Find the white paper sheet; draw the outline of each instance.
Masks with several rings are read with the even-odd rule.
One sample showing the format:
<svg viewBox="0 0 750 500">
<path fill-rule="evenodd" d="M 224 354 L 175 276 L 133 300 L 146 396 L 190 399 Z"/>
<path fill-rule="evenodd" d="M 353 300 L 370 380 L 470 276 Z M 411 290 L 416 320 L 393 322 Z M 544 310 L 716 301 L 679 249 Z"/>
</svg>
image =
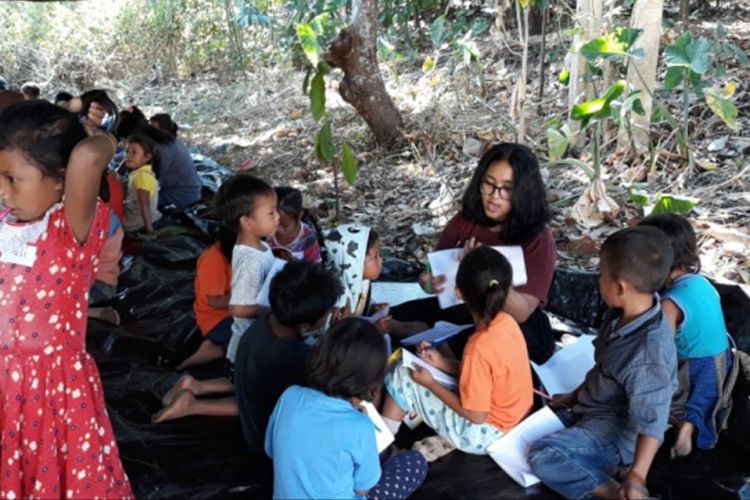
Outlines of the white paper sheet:
<svg viewBox="0 0 750 500">
<path fill-rule="evenodd" d="M 587 373 L 595 365 L 594 356 L 593 335 L 581 335 L 577 341 L 559 350 L 546 362 L 541 366 L 532 361 L 531 364 L 549 395 L 568 393 L 576 389 L 584 380 Z"/>
<path fill-rule="evenodd" d="M 445 386 L 452 388 L 458 388 L 457 380 L 454 376 L 449 375 L 428 363 L 405 349 L 402 349 L 402 360 L 403 364 L 411 369 L 416 365 L 418 365 L 426 369 L 432 373 L 434 379 Z"/>
<path fill-rule="evenodd" d="M 286 265 L 287 261 L 276 258 L 264 281 L 256 299 L 256 303 L 261 306 L 270 307 L 269 297 L 271 281 L 276 274 Z"/>
<path fill-rule="evenodd" d="M 367 416 L 372 420 L 374 427 L 378 452 L 380 453 L 389 447 L 394 440 L 394 436 L 385 423 L 382 417 L 372 404 L 369 402 L 362 402 L 362 406 L 365 408 Z"/>
<path fill-rule="evenodd" d="M 443 309 L 462 303 L 455 295 L 455 281 L 460 261 L 464 254 L 463 248 L 457 248 L 428 253 L 428 258 L 433 276 L 445 275 L 446 280 L 443 286 L 443 290 L 438 296 L 439 306 Z M 527 275 L 523 251 L 520 246 L 497 246 L 491 247 L 504 255 L 511 265 L 513 272 L 512 286 L 521 286 L 527 284 Z"/>
<path fill-rule="evenodd" d="M 372 282 L 371 287 L 372 303 L 386 303 L 393 307 L 409 301 L 431 297 L 432 295 L 427 294 L 423 291 L 418 283 L 381 282 Z"/>
<path fill-rule="evenodd" d="M 527 418 L 487 448 L 488 454 L 508 475 L 523 487 L 528 487 L 540 482 L 539 478 L 533 474 L 528 463 L 528 455 L 530 447 L 534 442 L 548 435 L 563 429 L 564 425 L 549 407 L 544 407 Z"/>
<path fill-rule="evenodd" d="M 434 344 L 439 344 L 452 337 L 464 330 L 471 327 L 473 325 L 456 325 L 452 323 L 440 321 L 436 323 L 434 327 L 401 340 L 401 345 L 416 345 L 423 341 L 428 341 Z"/>
</svg>

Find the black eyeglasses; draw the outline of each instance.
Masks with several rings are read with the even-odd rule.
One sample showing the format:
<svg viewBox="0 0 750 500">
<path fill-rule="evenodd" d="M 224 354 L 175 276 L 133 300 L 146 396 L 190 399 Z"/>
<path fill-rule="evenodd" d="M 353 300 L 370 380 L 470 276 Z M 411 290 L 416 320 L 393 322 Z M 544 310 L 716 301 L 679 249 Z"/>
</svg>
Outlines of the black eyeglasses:
<svg viewBox="0 0 750 500">
<path fill-rule="evenodd" d="M 504 200 L 511 200 L 513 191 L 511 187 L 503 186 L 496 185 L 488 179 L 484 179 L 480 185 L 480 192 L 485 195 L 491 197 L 497 192 L 500 198 Z"/>
</svg>

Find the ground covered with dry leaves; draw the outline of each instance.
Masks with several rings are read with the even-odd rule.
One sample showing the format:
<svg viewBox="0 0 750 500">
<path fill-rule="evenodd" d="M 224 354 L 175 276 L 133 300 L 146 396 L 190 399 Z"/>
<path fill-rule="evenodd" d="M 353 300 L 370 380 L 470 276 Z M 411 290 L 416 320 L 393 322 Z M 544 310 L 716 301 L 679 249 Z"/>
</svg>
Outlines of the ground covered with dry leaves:
<svg viewBox="0 0 750 500">
<path fill-rule="evenodd" d="M 328 81 L 327 98 L 335 142 L 351 144 L 359 161 L 359 173 L 354 187 L 341 182 L 340 221 L 358 221 L 375 227 L 381 234 L 385 254 L 417 263 L 430 250 L 443 225 L 455 211 L 482 148 L 489 142 L 514 139 L 513 121 L 509 115 L 509 100 L 519 67 L 511 36 L 492 35 L 482 40 L 484 82 L 480 84 L 468 68 L 451 68 L 447 62 L 426 76 L 416 63 L 382 64 L 388 88 L 406 122 L 404 143 L 387 150 L 378 147 L 359 115 L 338 96 L 335 72 Z M 649 172 L 644 158 L 633 163 L 624 151 L 609 150 L 605 170 L 608 192 L 622 208 L 613 219 L 594 228 L 577 226 L 569 211 L 588 183 L 584 172 L 573 166 L 545 166 L 543 170 L 553 215 L 551 224 L 558 243 L 560 267 L 596 269 L 598 247 L 607 235 L 638 220 L 643 210 L 627 200 L 632 187 L 701 198 L 690 216 L 698 232 L 704 272 L 715 278 L 750 285 L 750 134 L 750 67 L 728 66 L 727 79 L 739 83 L 734 99 L 739 111 L 737 132 L 730 130 L 704 106 L 690 117 L 695 133 L 691 143 L 701 166 L 693 169 L 673 151 L 662 151 L 654 169 Z M 246 168 L 276 185 L 287 184 L 301 188 L 307 204 L 328 227 L 335 224 L 335 194 L 332 170 L 320 167 L 312 150 L 317 126 L 310 116 L 308 100 L 302 93 L 303 72 L 279 65 L 231 77 L 197 76 L 189 80 L 161 82 L 132 92 L 131 100 L 149 112 L 172 112 L 190 146 L 232 168 Z M 545 87 L 539 100 L 538 44 L 533 45 L 527 111 L 529 123 L 527 144 L 545 161 L 546 149 L 544 132 L 548 119 L 566 116 L 566 90 L 554 78 L 562 66 L 561 59 L 548 66 Z M 729 2 L 727 8 L 694 22 L 694 32 L 712 33 L 719 21 L 727 30 L 727 38 L 750 54 L 750 7 L 741 2 Z M 549 35 L 547 45 L 562 51 L 559 37 Z M 671 41 L 680 32 L 667 29 L 664 36 Z M 575 154 L 585 161 L 589 154 L 586 147 Z M 679 104 L 679 94 L 673 96 L 675 109 Z"/>
</svg>

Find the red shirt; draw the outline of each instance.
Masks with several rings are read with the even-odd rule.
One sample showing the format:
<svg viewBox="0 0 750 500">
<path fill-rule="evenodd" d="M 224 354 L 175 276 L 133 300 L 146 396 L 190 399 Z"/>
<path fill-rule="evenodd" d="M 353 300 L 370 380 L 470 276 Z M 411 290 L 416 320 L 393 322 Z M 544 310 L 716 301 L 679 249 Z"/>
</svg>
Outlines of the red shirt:
<svg viewBox="0 0 750 500">
<path fill-rule="evenodd" d="M 115 173 L 110 173 L 105 176 L 108 184 L 110 197 L 108 204 L 113 211 L 114 211 L 121 223 L 124 221 L 124 192 L 123 187 L 118 177 Z"/>
<path fill-rule="evenodd" d="M 515 288 L 518 292 L 525 293 L 539 299 L 541 307 L 546 304 L 554 273 L 556 261 L 556 245 L 551 229 L 545 225 L 545 228 L 520 246 L 523 250 L 528 280 L 527 284 Z M 506 245 L 501 234 L 479 224 L 471 222 L 459 212 L 446 225 L 434 250 L 441 250 L 461 247 L 468 240 L 473 237 L 476 241 L 485 245 L 496 246 Z"/>
</svg>

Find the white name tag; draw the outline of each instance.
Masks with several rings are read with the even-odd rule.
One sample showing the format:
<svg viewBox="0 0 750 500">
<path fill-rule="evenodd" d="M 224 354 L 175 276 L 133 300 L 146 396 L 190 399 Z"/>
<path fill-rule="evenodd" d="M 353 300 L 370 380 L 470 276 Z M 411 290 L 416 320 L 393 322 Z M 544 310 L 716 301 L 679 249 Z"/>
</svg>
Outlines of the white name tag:
<svg viewBox="0 0 750 500">
<path fill-rule="evenodd" d="M 3 252 L 0 256 L 0 262 L 19 265 L 26 267 L 32 267 L 35 262 L 37 255 L 37 247 L 32 245 L 23 245 L 13 251 Z"/>
</svg>

